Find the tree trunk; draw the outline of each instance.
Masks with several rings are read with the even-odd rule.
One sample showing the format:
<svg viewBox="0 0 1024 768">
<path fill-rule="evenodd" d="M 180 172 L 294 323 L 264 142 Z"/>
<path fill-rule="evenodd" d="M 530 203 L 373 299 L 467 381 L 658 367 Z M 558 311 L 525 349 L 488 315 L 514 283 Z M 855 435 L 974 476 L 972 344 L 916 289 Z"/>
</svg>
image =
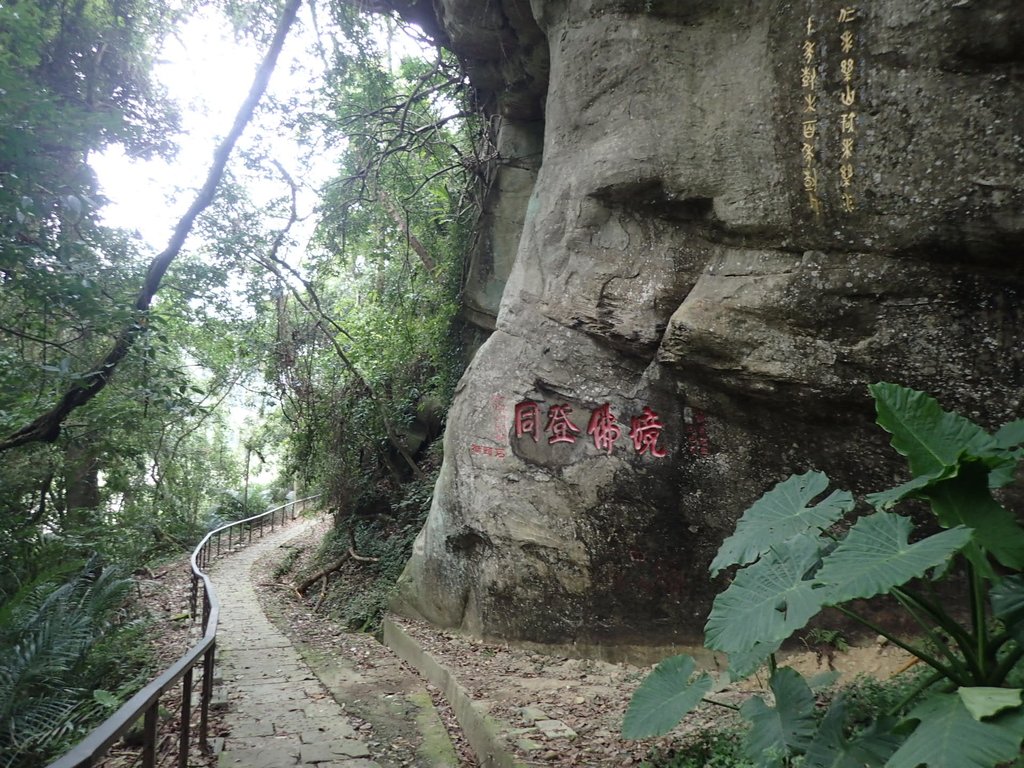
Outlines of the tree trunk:
<svg viewBox="0 0 1024 768">
<path fill-rule="evenodd" d="M 66 449 L 65 456 L 65 525 L 69 527 L 78 527 L 90 524 L 90 512 L 98 508 L 100 503 L 99 481 L 98 477 L 100 464 L 95 448 L 91 445 L 75 442 Z"/>
</svg>

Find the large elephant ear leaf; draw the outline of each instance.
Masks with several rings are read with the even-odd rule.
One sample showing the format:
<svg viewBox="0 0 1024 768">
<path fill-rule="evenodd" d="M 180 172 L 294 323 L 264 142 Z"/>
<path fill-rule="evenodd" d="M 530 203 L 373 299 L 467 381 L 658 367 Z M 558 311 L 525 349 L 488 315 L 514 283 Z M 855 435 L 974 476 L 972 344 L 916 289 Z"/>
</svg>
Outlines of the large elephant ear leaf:
<svg viewBox="0 0 1024 768">
<path fill-rule="evenodd" d="M 914 731 L 886 764 L 886 768 L 918 768 L 921 764 L 933 768 L 990 768 L 1012 760 L 1020 754 L 1021 741 L 1024 736 L 1024 711 L 1017 709 L 1003 712 L 989 719 L 979 720 L 972 716 L 957 694 L 938 694 L 930 697 L 919 705 L 909 714 L 907 719 L 920 721 Z"/>
<path fill-rule="evenodd" d="M 803 754 L 813 739 L 816 729 L 814 714 L 815 697 L 799 673 L 789 667 L 781 667 L 774 672 L 769 685 L 775 697 L 775 707 L 770 707 L 759 697 L 753 697 L 741 706 L 741 715 L 751 723 L 751 728 L 747 735 L 744 750 L 747 757 L 762 766 L 778 765 L 793 755 Z"/>
<path fill-rule="evenodd" d="M 805 768 L 882 768 L 901 743 L 901 739 L 883 727 L 879 720 L 862 730 L 853 739 L 847 739 L 845 735 L 846 703 L 840 695 L 831 705 L 818 726 L 812 743 L 808 748 L 804 764 Z"/>
<path fill-rule="evenodd" d="M 747 654 L 762 645 L 776 645 L 802 627 L 822 608 L 826 590 L 816 589 L 813 572 L 820 561 L 819 540 L 806 536 L 800 536 L 775 547 L 757 562 L 739 571 L 731 585 L 716 597 L 705 628 L 705 644 L 709 648 L 732 654 Z"/>
<path fill-rule="evenodd" d="M 956 476 L 936 482 L 922 492 L 929 501 L 940 524 L 947 529 L 960 524 L 974 530 L 974 546 L 964 553 L 983 574 L 989 570 L 985 553 L 989 554 L 1006 567 L 1016 570 L 1024 569 L 1024 531 L 1015 515 L 997 502 L 990 493 L 988 471 L 982 461 L 963 461 Z"/>
<path fill-rule="evenodd" d="M 962 455 L 979 457 L 988 456 L 998 450 L 995 439 L 976 424 L 957 414 L 944 411 L 936 400 L 926 393 L 889 383 L 882 382 L 868 386 L 876 402 L 877 423 L 892 435 L 891 444 L 896 451 L 907 458 L 912 473 L 916 476 L 927 476 L 935 478 L 952 474 Z"/>
<path fill-rule="evenodd" d="M 994 435 L 996 447 L 1002 454 L 1005 460 L 998 464 L 993 464 L 989 479 L 990 488 L 1001 488 L 1013 482 L 1017 465 L 1024 456 L 1024 448 L 1021 447 L 1024 442 L 1024 419 L 1019 419 L 1004 425 Z"/>
<path fill-rule="evenodd" d="M 693 657 L 680 655 L 665 659 L 651 672 L 634 693 L 624 719 L 622 729 L 623 738 L 637 739 L 664 734 L 677 725 L 684 716 L 696 707 L 712 686 L 712 680 L 705 671 L 693 679 L 695 664 Z"/>
<path fill-rule="evenodd" d="M 734 533 L 724 541 L 710 567 L 713 576 L 731 565 L 751 563 L 766 553 L 769 549 L 811 529 L 823 530 L 832 525 L 854 506 L 852 495 L 845 491 L 835 491 L 815 506 L 808 505 L 828 488 L 829 480 L 825 474 L 812 471 L 801 475 L 795 475 L 779 483 L 745 511 L 738 522 Z"/>
<path fill-rule="evenodd" d="M 816 578 L 827 594 L 823 599 L 828 604 L 832 605 L 858 598 L 868 598 L 888 591 L 924 574 L 929 569 L 941 565 L 971 540 L 971 530 L 961 527 L 943 531 L 912 544 L 908 540 L 913 527 L 910 519 L 896 514 L 880 512 L 860 518 L 837 548 L 825 558 Z"/>
<path fill-rule="evenodd" d="M 994 435 L 996 446 L 1001 449 L 1010 449 L 1015 448 L 1024 444 L 1024 419 L 1019 419 L 1003 425 Z"/>
<path fill-rule="evenodd" d="M 782 639 L 768 643 L 758 643 L 748 650 L 741 652 L 732 652 L 728 654 L 728 669 L 723 677 L 732 683 L 749 677 L 757 672 L 770 656 L 778 651 L 782 643 Z"/>
</svg>

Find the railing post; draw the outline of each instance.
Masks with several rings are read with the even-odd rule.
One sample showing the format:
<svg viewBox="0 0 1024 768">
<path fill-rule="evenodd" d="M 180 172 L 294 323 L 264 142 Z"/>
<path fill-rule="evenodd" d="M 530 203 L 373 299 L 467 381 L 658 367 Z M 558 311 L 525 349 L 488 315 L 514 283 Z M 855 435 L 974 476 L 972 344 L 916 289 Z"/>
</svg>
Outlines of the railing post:
<svg viewBox="0 0 1024 768">
<path fill-rule="evenodd" d="M 182 696 L 179 747 L 178 764 L 179 768 L 188 768 L 189 749 L 191 720 L 191 698 L 193 675 L 193 669 L 191 666 L 184 675 L 182 685 Z"/>
<path fill-rule="evenodd" d="M 233 525 L 228 528 L 229 539 L 228 544 L 228 551 L 231 552 L 233 547 L 232 540 L 234 527 Z"/>
<path fill-rule="evenodd" d="M 253 527 L 251 522 L 247 524 L 248 532 L 248 543 L 251 544 L 252 540 L 252 531 Z"/>
<path fill-rule="evenodd" d="M 208 715 L 213 692 L 215 660 L 215 641 L 207 650 L 204 655 L 203 666 L 203 677 L 201 689 L 200 714 L 200 727 L 199 744 L 202 751 L 206 752 L 208 748 Z"/>
<path fill-rule="evenodd" d="M 199 576 L 193 572 L 192 577 L 190 599 L 190 618 L 194 621 L 196 614 L 197 602 L 198 586 Z"/>
<path fill-rule="evenodd" d="M 220 556 L 221 552 L 221 533 L 222 532 L 218 531 L 217 540 L 217 556 Z"/>
<path fill-rule="evenodd" d="M 275 517 L 274 512 L 275 511 L 271 510 L 270 514 L 271 530 L 272 534 L 274 530 L 275 521 Z"/>
<path fill-rule="evenodd" d="M 157 733 L 157 728 L 159 716 L 159 696 L 152 703 L 146 711 L 144 717 L 142 762 L 143 768 L 154 768 L 155 764 Z"/>
<path fill-rule="evenodd" d="M 203 615 L 202 613 L 202 628 L 205 635 L 208 624 L 211 610 L 209 595 L 204 587 Z"/>
</svg>

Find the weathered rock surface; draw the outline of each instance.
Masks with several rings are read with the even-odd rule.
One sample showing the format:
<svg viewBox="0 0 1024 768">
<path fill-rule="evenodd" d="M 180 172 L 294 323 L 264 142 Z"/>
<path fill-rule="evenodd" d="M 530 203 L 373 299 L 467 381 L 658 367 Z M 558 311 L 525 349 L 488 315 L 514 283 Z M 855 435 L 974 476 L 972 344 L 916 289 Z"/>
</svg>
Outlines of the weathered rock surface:
<svg viewBox="0 0 1024 768">
<path fill-rule="evenodd" d="M 680 3 L 673 0 L 549 0 L 515 1 L 438 0 L 439 19 L 493 112 L 512 126 L 505 135 L 521 155 L 539 161 L 526 136 L 544 136 L 537 179 L 506 177 L 489 203 L 488 249 L 477 253 L 476 311 L 490 315 L 507 274 L 493 333 L 471 362 L 449 415 L 444 464 L 431 511 L 405 575 L 400 606 L 433 622 L 492 637 L 592 646 L 689 641 L 699 635 L 713 593 L 706 565 L 738 515 L 776 480 L 813 466 L 857 493 L 888 487 L 902 470 L 874 421 L 865 385 L 883 379 L 925 390 L 989 427 L 1022 415 L 1024 343 L 1022 237 L 1024 226 L 1024 6 L 1010 0 L 959 2 L 916 0 Z"/>
</svg>

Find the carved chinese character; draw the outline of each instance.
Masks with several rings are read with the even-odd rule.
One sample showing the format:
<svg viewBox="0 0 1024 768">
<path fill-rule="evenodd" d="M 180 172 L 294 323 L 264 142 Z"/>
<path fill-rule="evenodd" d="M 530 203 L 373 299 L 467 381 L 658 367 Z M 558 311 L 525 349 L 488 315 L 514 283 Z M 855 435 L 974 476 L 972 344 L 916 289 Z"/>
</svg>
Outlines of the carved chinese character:
<svg viewBox="0 0 1024 768">
<path fill-rule="evenodd" d="M 817 192 L 818 184 L 817 172 L 815 168 L 804 168 L 803 171 L 804 185 L 804 189 L 810 192 Z"/>
<path fill-rule="evenodd" d="M 816 216 L 820 216 L 823 211 L 822 203 L 819 197 L 812 191 L 808 191 L 808 205 L 810 209 Z"/>
<path fill-rule="evenodd" d="M 853 50 L 855 42 L 854 33 L 850 30 L 846 30 L 840 35 L 841 49 L 843 53 L 849 53 Z"/>
<path fill-rule="evenodd" d="M 854 173 L 854 169 L 852 165 L 844 162 L 840 167 L 841 186 L 845 188 L 851 186 Z"/>
<path fill-rule="evenodd" d="M 851 81 L 855 70 L 856 63 L 853 58 L 847 58 L 840 61 L 840 71 L 844 83 L 847 83 Z"/>
<path fill-rule="evenodd" d="M 817 93 L 808 93 L 804 95 L 804 112 L 811 113 L 816 113 Z"/>
<path fill-rule="evenodd" d="M 575 433 L 580 431 L 567 415 L 572 412 L 572 408 L 567 404 L 551 405 L 548 410 L 548 418 L 544 429 L 551 434 L 548 440 L 549 444 L 565 442 L 570 443 L 576 443 Z"/>
<path fill-rule="evenodd" d="M 514 414 L 514 426 L 516 438 L 520 438 L 524 435 L 528 434 L 532 436 L 536 443 L 539 439 L 539 423 L 540 417 L 539 404 L 532 400 L 525 400 L 515 405 Z"/>
<path fill-rule="evenodd" d="M 844 191 L 840 197 L 841 207 L 844 212 L 851 213 L 855 211 L 856 207 L 854 197 L 848 192 Z"/>
<path fill-rule="evenodd" d="M 655 457 L 663 457 L 667 455 L 667 450 L 658 447 L 657 442 L 664 427 L 657 414 L 649 406 L 644 406 L 642 416 L 631 418 L 631 427 L 629 435 L 638 454 L 642 454 L 648 451 Z"/>
<path fill-rule="evenodd" d="M 841 133 L 856 133 L 855 120 L 856 116 L 855 112 L 841 113 Z"/>
<path fill-rule="evenodd" d="M 817 77 L 817 72 L 815 68 L 811 66 L 806 66 L 801 68 L 801 87 L 809 89 L 813 89 L 816 87 Z"/>
<path fill-rule="evenodd" d="M 804 40 L 802 47 L 802 53 L 804 62 L 808 64 L 812 63 L 814 59 L 816 46 L 815 42 L 811 40 Z"/>
<path fill-rule="evenodd" d="M 801 152 L 803 160 L 805 164 L 812 164 L 814 161 L 814 147 L 811 143 L 803 142 L 801 148 Z"/>
<path fill-rule="evenodd" d="M 848 83 L 840 94 L 840 100 L 843 105 L 848 107 L 853 105 L 856 101 L 856 89 L 852 88 Z"/>
<path fill-rule="evenodd" d="M 688 449 L 691 456 L 696 456 L 705 457 L 709 455 L 710 447 L 705 425 L 706 418 L 704 413 L 698 410 L 692 413 L 688 419 L 685 412 L 691 410 L 688 408 L 684 410 L 684 420 L 687 425 L 686 429 Z"/>
<path fill-rule="evenodd" d="M 809 141 L 815 138 L 816 134 L 816 128 L 817 120 L 808 120 L 802 122 L 802 135 L 804 139 Z"/>
<path fill-rule="evenodd" d="M 856 20 L 857 8 L 850 6 L 839 9 L 838 20 L 841 23 L 848 23 Z"/>
<path fill-rule="evenodd" d="M 815 31 L 814 21 L 813 17 L 809 16 L 806 21 L 806 35 L 811 36 Z"/>
<path fill-rule="evenodd" d="M 595 447 L 599 450 L 605 450 L 609 455 L 612 453 L 614 444 L 621 434 L 621 429 L 618 425 L 616 416 L 612 413 L 610 403 L 606 403 L 592 411 L 590 420 L 587 429 L 587 434 L 592 435 Z"/>
<path fill-rule="evenodd" d="M 845 137 L 841 139 L 841 160 L 848 160 L 852 158 L 854 151 L 854 145 L 855 139 L 851 137 Z"/>
</svg>

